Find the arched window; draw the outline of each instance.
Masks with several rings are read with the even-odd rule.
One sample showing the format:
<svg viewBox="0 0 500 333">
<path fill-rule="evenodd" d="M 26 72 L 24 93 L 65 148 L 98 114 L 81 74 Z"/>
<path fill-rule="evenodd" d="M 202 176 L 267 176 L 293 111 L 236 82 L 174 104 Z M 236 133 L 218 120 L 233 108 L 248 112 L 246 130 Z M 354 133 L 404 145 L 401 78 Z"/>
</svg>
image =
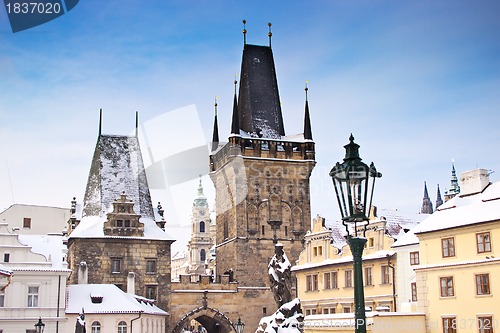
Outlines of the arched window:
<svg viewBox="0 0 500 333">
<path fill-rule="evenodd" d="M 121 333 L 127 333 L 127 325 L 125 321 L 120 321 L 118 325 L 118 331 L 116 332 Z"/>
<path fill-rule="evenodd" d="M 94 321 L 93 323 L 92 321 L 91 328 L 91 333 L 100 333 L 101 331 L 101 327 L 100 322 L 96 321 Z"/>
<path fill-rule="evenodd" d="M 202 221 L 200 223 L 200 233 L 204 233 L 205 231 L 205 223 L 206 222 Z"/>
<path fill-rule="evenodd" d="M 206 253 L 205 249 L 201 249 L 200 254 L 200 261 L 205 261 L 206 259 Z"/>
</svg>

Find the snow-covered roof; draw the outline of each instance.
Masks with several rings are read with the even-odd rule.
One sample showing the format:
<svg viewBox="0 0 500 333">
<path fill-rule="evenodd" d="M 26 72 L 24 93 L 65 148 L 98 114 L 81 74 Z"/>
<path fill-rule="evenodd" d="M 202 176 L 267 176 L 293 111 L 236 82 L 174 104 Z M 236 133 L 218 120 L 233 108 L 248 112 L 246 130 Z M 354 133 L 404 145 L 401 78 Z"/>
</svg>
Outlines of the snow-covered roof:
<svg viewBox="0 0 500 333">
<path fill-rule="evenodd" d="M 330 259 L 324 260 L 320 262 L 314 263 L 309 263 L 298 265 L 292 267 L 292 271 L 297 271 L 314 268 L 333 265 L 345 263 L 349 263 L 353 261 L 353 257 L 352 256 L 347 256 L 336 259 Z M 395 251 L 391 250 L 382 250 L 363 256 L 362 259 L 364 261 L 386 258 L 395 254 Z"/>
<path fill-rule="evenodd" d="M 1 264 L 0 265 L 0 275 L 7 276 L 11 276 L 13 273 L 13 271 L 6 267 Z"/>
<path fill-rule="evenodd" d="M 45 256 L 46 260 L 51 263 L 50 269 L 60 270 L 67 269 L 67 264 L 65 258 L 66 247 L 63 243 L 63 235 L 51 235 L 19 235 L 18 238 L 20 243 L 27 246 L 31 247 L 31 251 Z"/>
<path fill-rule="evenodd" d="M 187 257 L 187 252 L 185 251 L 180 251 L 178 252 L 173 256 L 171 260 L 175 260 L 186 259 Z"/>
<path fill-rule="evenodd" d="M 154 305 L 154 301 L 146 299 L 142 297 L 126 293 L 113 284 L 81 284 L 77 285 L 69 285 L 67 288 L 67 296 L 66 313 L 71 314 L 79 314 L 83 307 L 85 314 L 108 313 L 137 313 L 141 312 L 147 314 L 153 314 L 167 316 L 168 313 Z"/>
<path fill-rule="evenodd" d="M 76 238 L 121 238 L 132 239 L 136 238 L 139 239 L 162 240 L 172 240 L 172 238 L 160 228 L 156 224 L 156 222 L 149 218 L 140 217 L 139 221 L 144 224 L 144 237 L 115 236 L 104 235 L 103 225 L 106 220 L 106 215 L 101 216 L 95 216 L 83 217 L 76 229 L 70 234 L 69 239 Z"/>
<path fill-rule="evenodd" d="M 382 220 L 386 220 L 386 229 L 389 236 L 397 240 L 403 237 L 413 228 L 430 215 L 429 214 L 411 213 L 399 211 L 396 209 L 377 209 L 377 216 L 375 220 L 371 220 L 370 223 L 374 223 Z M 340 250 L 347 245 L 346 238 L 345 238 L 347 234 L 345 228 L 340 221 L 326 221 L 326 226 L 331 229 L 332 245 Z"/>
<path fill-rule="evenodd" d="M 134 136 L 100 135 L 96 145 L 89 174 L 84 200 L 83 216 L 97 216 L 106 211 L 110 208 L 113 201 L 119 197 L 121 193 L 125 193 L 130 200 L 134 202 L 134 211 L 143 216 L 151 219 L 155 218 L 145 171 L 138 139 Z"/>
<path fill-rule="evenodd" d="M 496 182 L 486 187 L 483 192 L 477 194 L 466 196 L 456 196 L 442 205 L 432 214 L 415 228 L 414 233 L 416 234 L 461 227 L 474 224 L 493 221 L 500 220 L 500 182 Z"/>
<path fill-rule="evenodd" d="M 397 239 L 391 246 L 393 248 L 409 245 L 419 244 L 419 240 L 418 238 L 415 234 L 415 228 L 410 229 L 407 233 L 406 233 Z"/>
</svg>

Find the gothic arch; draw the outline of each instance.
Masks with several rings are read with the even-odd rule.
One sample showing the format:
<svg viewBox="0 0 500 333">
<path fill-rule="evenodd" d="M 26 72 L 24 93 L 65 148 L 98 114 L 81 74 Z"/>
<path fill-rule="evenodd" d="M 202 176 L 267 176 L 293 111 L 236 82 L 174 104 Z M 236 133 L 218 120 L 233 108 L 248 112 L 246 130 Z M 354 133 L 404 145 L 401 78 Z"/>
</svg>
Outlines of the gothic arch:
<svg viewBox="0 0 500 333">
<path fill-rule="evenodd" d="M 194 319 L 200 323 L 209 333 L 228 333 L 235 332 L 234 324 L 229 319 L 225 314 L 216 309 L 206 306 L 201 306 L 197 308 L 192 310 L 183 316 L 177 323 L 173 329 L 171 333 L 181 333 L 183 328 L 189 325 L 190 321 Z"/>
</svg>

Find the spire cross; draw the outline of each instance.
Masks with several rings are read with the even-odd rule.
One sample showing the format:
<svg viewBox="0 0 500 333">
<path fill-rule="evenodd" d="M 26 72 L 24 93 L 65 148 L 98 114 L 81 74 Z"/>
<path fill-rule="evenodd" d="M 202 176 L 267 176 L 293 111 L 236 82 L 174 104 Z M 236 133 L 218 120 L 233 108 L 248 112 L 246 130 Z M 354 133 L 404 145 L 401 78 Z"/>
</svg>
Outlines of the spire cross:
<svg viewBox="0 0 500 333">
<path fill-rule="evenodd" d="M 308 101 L 308 89 L 309 91 L 308 86 L 308 80 L 306 80 L 305 87 L 305 93 L 306 101 Z"/>
<path fill-rule="evenodd" d="M 215 96 L 214 108 L 215 110 L 215 116 L 217 116 L 217 109 L 218 105 L 217 100 L 217 96 Z"/>
</svg>

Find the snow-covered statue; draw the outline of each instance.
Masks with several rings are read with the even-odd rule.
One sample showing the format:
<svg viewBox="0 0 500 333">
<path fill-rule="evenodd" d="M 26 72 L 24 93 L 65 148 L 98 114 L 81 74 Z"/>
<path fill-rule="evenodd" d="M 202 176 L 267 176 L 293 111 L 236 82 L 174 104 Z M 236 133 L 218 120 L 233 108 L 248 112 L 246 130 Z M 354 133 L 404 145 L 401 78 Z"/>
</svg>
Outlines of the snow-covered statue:
<svg viewBox="0 0 500 333">
<path fill-rule="evenodd" d="M 269 277 L 274 298 L 279 307 L 277 311 L 270 316 L 264 317 L 260 320 L 259 325 L 255 333 L 303 333 L 303 323 L 304 317 L 301 308 L 299 298 L 292 299 L 291 286 L 291 265 L 286 255 L 283 250 L 283 245 L 279 243 L 275 245 L 275 253 L 268 266 Z"/>
<path fill-rule="evenodd" d="M 77 318 L 75 330 L 75 333 L 86 333 L 85 322 L 84 310 L 82 308 L 82 310 L 78 317 Z"/>
<path fill-rule="evenodd" d="M 273 293 L 275 301 L 279 307 L 288 302 L 292 300 L 291 287 L 291 265 L 283 249 L 283 245 L 278 242 L 275 246 L 275 253 L 268 265 L 268 271 L 269 277 L 271 284 L 271 289 Z"/>
</svg>

